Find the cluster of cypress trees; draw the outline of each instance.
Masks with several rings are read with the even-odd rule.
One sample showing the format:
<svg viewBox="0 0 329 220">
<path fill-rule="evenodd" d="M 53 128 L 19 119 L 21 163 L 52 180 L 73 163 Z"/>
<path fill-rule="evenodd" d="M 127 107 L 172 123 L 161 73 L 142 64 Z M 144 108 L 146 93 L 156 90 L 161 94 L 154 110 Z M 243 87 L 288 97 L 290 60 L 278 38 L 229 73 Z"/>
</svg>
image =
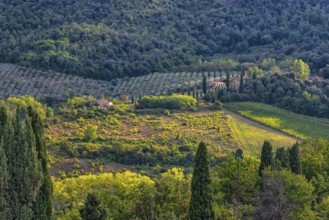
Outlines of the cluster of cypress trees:
<svg viewBox="0 0 329 220">
<path fill-rule="evenodd" d="M 14 105 L 15 110 L 11 110 L 13 106 L 8 106 L 2 102 L 0 109 L 0 213 L 1 219 L 16 219 L 29 220 L 27 219 L 45 220 L 50 219 L 52 214 L 52 201 L 51 203 L 52 188 L 50 176 L 47 167 L 47 156 L 43 134 L 43 128 L 41 120 L 39 116 L 33 108 L 24 108 Z"/>
<path fill-rule="evenodd" d="M 259 176 L 262 176 L 263 172 L 263 170 L 267 167 L 273 167 L 277 169 L 284 168 L 290 168 L 290 169 L 293 173 L 298 174 L 300 173 L 300 167 L 299 148 L 299 144 L 295 143 L 292 147 L 287 149 L 283 148 L 278 148 L 276 152 L 275 157 L 273 157 L 272 146 L 270 142 L 268 141 L 264 141 L 264 142 L 261 153 L 261 161 L 259 169 Z"/>
</svg>

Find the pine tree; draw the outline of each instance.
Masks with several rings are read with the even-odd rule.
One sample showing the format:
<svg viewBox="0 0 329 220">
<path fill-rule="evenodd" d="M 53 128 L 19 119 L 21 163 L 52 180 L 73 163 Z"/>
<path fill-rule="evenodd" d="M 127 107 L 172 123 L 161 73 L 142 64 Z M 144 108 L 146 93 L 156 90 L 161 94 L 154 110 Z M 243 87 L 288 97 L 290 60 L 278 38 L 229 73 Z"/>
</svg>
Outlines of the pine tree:
<svg viewBox="0 0 329 220">
<path fill-rule="evenodd" d="M 293 145 L 293 146 L 289 151 L 289 162 L 290 168 L 293 173 L 300 174 L 300 166 L 299 149 L 299 144 L 297 143 Z"/>
<path fill-rule="evenodd" d="M 203 76 L 203 80 L 202 87 L 203 93 L 206 94 L 207 92 L 207 83 L 206 76 Z"/>
<path fill-rule="evenodd" d="M 262 176 L 263 170 L 267 167 L 271 166 L 272 164 L 273 157 L 272 152 L 272 146 L 270 142 L 268 141 L 264 141 L 264 142 L 261 153 L 261 161 L 259 169 L 259 176 Z"/>
<path fill-rule="evenodd" d="M 189 209 L 189 220 L 197 220 L 206 219 L 210 220 L 214 219 L 214 212 L 212 204 L 212 198 L 211 181 L 209 171 L 209 164 L 207 156 L 207 149 L 205 143 L 201 142 L 198 147 L 196 155 L 195 160 L 193 175 L 191 185 L 191 197 Z"/>
<path fill-rule="evenodd" d="M 87 199 L 85 203 L 85 206 L 80 210 L 80 214 L 83 220 L 105 220 L 106 218 L 106 210 L 101 207 L 101 204 L 95 194 L 88 194 Z"/>
<path fill-rule="evenodd" d="M 289 159 L 288 154 L 284 147 L 280 147 L 282 148 L 278 148 L 276 152 L 275 158 L 275 162 L 277 163 L 279 164 L 277 164 L 279 168 L 288 168 L 289 166 Z"/>
<path fill-rule="evenodd" d="M 33 219 L 50 219 L 52 215 L 52 185 L 50 175 L 48 170 L 47 153 L 43 136 L 43 125 L 40 116 L 30 106 L 28 109 L 29 116 L 31 119 L 33 132 L 35 139 L 38 158 L 41 164 L 42 168 L 42 185 L 38 194 L 36 200 L 33 205 L 34 216 Z"/>
</svg>

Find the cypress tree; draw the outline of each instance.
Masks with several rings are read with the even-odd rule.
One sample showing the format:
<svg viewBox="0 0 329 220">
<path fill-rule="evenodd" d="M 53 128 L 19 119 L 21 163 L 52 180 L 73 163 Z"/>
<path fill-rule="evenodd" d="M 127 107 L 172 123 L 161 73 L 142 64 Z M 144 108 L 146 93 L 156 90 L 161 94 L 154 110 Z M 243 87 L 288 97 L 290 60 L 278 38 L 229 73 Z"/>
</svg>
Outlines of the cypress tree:
<svg viewBox="0 0 329 220">
<path fill-rule="evenodd" d="M 191 197 L 189 209 L 189 220 L 198 220 L 205 219 L 210 220 L 214 219 L 214 212 L 212 204 L 212 198 L 211 181 L 209 171 L 209 164 L 207 156 L 207 149 L 205 143 L 201 142 L 198 147 L 196 154 L 193 175 L 191 185 Z"/>
<path fill-rule="evenodd" d="M 206 76 L 203 76 L 203 80 L 202 87 L 203 93 L 206 94 L 207 92 L 207 83 Z"/>
<path fill-rule="evenodd" d="M 199 91 L 196 91 L 196 99 L 199 99 Z"/>
<path fill-rule="evenodd" d="M 32 205 L 36 199 L 42 183 L 41 174 L 41 164 L 37 157 L 36 143 L 31 124 L 31 121 L 27 114 L 27 110 L 18 108 L 14 117 L 8 117 L 9 115 L 6 109 L 2 108 L 0 116 L 2 135 L 2 149 L 4 149 L 6 159 L 7 173 L 7 185 L 5 194 L 5 198 L 8 208 L 5 219 L 41 219 L 39 218 L 33 218 L 33 209 Z M 6 117 L 6 121 L 2 119 Z"/>
<path fill-rule="evenodd" d="M 106 210 L 101 207 L 101 204 L 95 194 L 88 194 L 87 199 L 85 203 L 85 206 L 80 210 L 80 214 L 83 220 L 105 220 L 106 218 Z"/>
<path fill-rule="evenodd" d="M 300 166 L 299 149 L 299 144 L 297 143 L 293 145 L 293 146 L 289 151 L 289 162 L 290 168 L 293 173 L 300 174 Z"/>
<path fill-rule="evenodd" d="M 275 158 L 275 162 L 278 163 L 278 167 L 281 168 L 281 167 L 284 168 L 288 168 L 289 166 L 289 159 L 287 151 L 286 152 L 285 148 L 281 147 L 282 148 L 278 148 L 276 152 Z"/>
<path fill-rule="evenodd" d="M 234 155 L 235 159 L 244 159 L 243 150 L 239 148 L 235 151 Z"/>
<path fill-rule="evenodd" d="M 3 146 L 3 144 L 1 140 L 0 147 L 0 219 L 9 219 L 8 212 L 9 214 L 9 209 L 6 196 L 7 186 L 8 188 L 8 175 L 7 164 L 7 160 Z"/>
<path fill-rule="evenodd" d="M 43 136 L 43 125 L 40 117 L 32 107 L 28 107 L 28 113 L 32 123 L 32 128 L 36 143 L 36 147 L 38 158 L 41 164 L 42 170 L 42 185 L 38 194 L 36 200 L 33 205 L 34 217 L 33 219 L 50 219 L 52 215 L 52 185 L 50 175 L 48 170 L 47 153 Z"/>
<path fill-rule="evenodd" d="M 242 90 L 244 86 L 244 77 L 243 79 L 244 75 L 244 66 L 242 66 L 242 71 L 240 75 L 240 79 L 239 92 L 242 92 Z"/>
<path fill-rule="evenodd" d="M 272 151 L 272 146 L 270 142 L 268 141 L 264 141 L 264 142 L 261 153 L 261 161 L 259 169 L 259 176 L 262 176 L 263 170 L 267 167 L 271 166 L 273 161 L 272 162 L 273 158 Z"/>
<path fill-rule="evenodd" d="M 230 73 L 228 70 L 226 73 L 226 88 L 228 89 L 230 86 Z"/>
<path fill-rule="evenodd" d="M 254 72 L 252 78 L 254 81 L 257 77 L 257 73 L 255 72 Z"/>
<path fill-rule="evenodd" d="M 193 92 L 192 93 L 194 99 L 195 97 L 195 88 L 193 88 Z"/>
</svg>

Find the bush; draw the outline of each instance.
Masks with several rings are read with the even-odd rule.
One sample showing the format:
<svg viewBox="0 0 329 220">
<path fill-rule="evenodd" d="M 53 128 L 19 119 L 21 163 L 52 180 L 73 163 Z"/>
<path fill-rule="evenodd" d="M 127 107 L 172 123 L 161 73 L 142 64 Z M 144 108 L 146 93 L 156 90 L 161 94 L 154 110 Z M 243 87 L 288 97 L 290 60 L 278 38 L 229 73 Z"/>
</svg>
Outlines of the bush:
<svg viewBox="0 0 329 220">
<path fill-rule="evenodd" d="M 86 128 L 84 136 L 84 141 L 89 142 L 93 141 L 96 138 L 97 134 L 96 136 L 97 127 L 95 126 L 87 126 L 87 130 Z"/>
</svg>

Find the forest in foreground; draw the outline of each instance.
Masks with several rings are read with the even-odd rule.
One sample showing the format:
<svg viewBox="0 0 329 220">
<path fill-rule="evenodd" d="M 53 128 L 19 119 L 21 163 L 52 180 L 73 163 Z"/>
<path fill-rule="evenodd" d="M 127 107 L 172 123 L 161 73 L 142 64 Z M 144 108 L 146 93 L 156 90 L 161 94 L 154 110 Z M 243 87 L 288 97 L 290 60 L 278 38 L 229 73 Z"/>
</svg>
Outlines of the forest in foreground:
<svg viewBox="0 0 329 220">
<path fill-rule="evenodd" d="M 2 139 L 0 147 L 0 202 L 0 214 L 9 218 L 30 219 L 148 219 L 152 220 L 205 219 L 327 219 L 329 215 L 328 192 L 329 142 L 324 139 L 310 139 L 299 142 L 259 128 L 259 136 L 255 129 L 248 135 L 248 131 L 254 127 L 222 113 L 219 102 L 213 104 L 184 95 L 145 97 L 133 104 L 125 104 L 119 100 L 113 100 L 114 105 L 108 108 L 100 108 L 93 97 L 77 97 L 70 99 L 59 108 L 49 108 L 30 97 L 10 98 L 1 103 L 0 120 Z M 289 115 L 280 119 L 289 122 Z M 314 127 L 326 125 L 319 121 Z M 293 115 L 302 119 L 303 115 Z"/>
<path fill-rule="evenodd" d="M 155 72 L 204 69 L 204 62 L 211 62 L 206 68 L 207 71 L 221 70 L 222 66 L 215 64 L 218 57 L 234 57 L 240 62 L 260 63 L 264 58 L 272 57 L 280 61 L 287 56 L 302 59 L 310 64 L 312 73 L 316 74 L 329 63 L 328 44 L 329 7 L 326 1 L 320 0 L 279 1 L 265 0 L 260 1 L 238 0 L 204 0 L 200 1 L 170 0 L 155 1 L 137 0 L 120 1 L 110 0 L 89 1 L 45 0 L 36 1 L 12 0 L 0 1 L 0 63 L 16 63 L 24 66 L 57 71 L 97 79 L 112 80 L 110 79 L 144 75 Z"/>
</svg>

